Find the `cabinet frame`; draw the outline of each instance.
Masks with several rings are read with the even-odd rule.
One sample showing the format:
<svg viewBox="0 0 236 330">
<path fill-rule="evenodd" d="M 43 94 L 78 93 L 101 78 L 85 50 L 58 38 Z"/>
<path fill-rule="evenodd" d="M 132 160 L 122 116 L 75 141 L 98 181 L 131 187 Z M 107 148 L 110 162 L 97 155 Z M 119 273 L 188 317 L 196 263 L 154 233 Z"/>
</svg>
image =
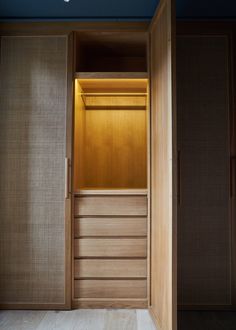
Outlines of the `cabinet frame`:
<svg viewBox="0 0 236 330">
<path fill-rule="evenodd" d="M 66 203 L 68 209 L 66 213 L 65 220 L 66 252 L 66 260 L 65 267 L 67 268 L 66 277 L 66 302 L 64 306 L 44 305 L 26 305 L 24 304 L 15 306 L 15 308 L 28 309 L 56 309 L 85 308 L 93 308 L 96 302 L 98 307 L 121 307 L 118 299 L 111 299 L 109 303 L 104 303 L 95 299 L 84 301 L 73 302 L 71 298 L 72 291 L 74 287 L 72 276 L 74 272 L 72 259 L 74 261 L 73 243 L 74 232 L 72 224 L 74 217 L 74 208 L 73 201 L 75 196 L 74 192 L 73 177 L 73 171 L 71 171 L 71 164 L 73 164 L 73 129 L 74 107 L 73 103 L 74 97 L 74 84 L 75 62 L 75 33 L 81 31 L 86 32 L 96 31 L 107 32 L 111 33 L 116 32 L 120 33 L 125 32 L 146 33 L 147 37 L 147 60 L 148 74 L 150 79 L 150 68 L 149 55 L 150 41 L 148 32 L 149 22 L 58 22 L 51 22 L 47 23 L 41 22 L 34 22 L 30 23 L 0 23 L 0 35 L 14 36 L 59 35 L 68 35 L 68 66 L 67 89 L 67 135 L 66 140 L 67 149 L 66 156 L 70 161 L 70 198 Z M 150 239 L 151 229 L 150 213 L 148 210 L 148 247 L 147 251 L 148 255 L 147 283 L 148 291 L 148 301 L 150 306 L 151 293 L 150 295 L 150 279 L 151 275 L 150 262 L 151 255 L 150 248 L 151 243 Z M 151 135 L 150 130 L 150 113 L 148 116 L 148 125 L 147 138 L 149 142 L 147 151 L 148 155 L 148 193 L 149 197 L 148 206 L 150 210 L 150 186 L 151 182 L 150 173 L 150 161 L 151 157 L 150 152 Z M 142 308 L 146 308 L 146 300 L 139 299 L 137 300 L 127 299 L 124 307 L 132 308 L 133 306 Z M 14 308 L 14 304 L 6 307 Z"/>
</svg>

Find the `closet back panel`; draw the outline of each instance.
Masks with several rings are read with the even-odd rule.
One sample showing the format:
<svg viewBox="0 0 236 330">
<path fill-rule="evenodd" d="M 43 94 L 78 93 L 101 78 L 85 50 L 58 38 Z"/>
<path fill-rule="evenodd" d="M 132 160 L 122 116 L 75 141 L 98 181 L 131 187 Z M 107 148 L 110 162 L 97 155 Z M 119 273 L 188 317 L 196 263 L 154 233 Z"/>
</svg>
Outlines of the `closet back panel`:
<svg viewBox="0 0 236 330">
<path fill-rule="evenodd" d="M 177 40 L 177 67 L 178 139 L 180 174 L 180 201 L 178 213 L 178 297 L 180 305 L 226 305 L 231 303 L 231 229 L 229 207 L 229 107 L 228 37 L 224 36 L 212 36 L 180 36 Z"/>
<path fill-rule="evenodd" d="M 128 188 L 132 189 L 147 188 L 147 134 L 146 129 L 147 125 L 146 118 L 146 96 L 133 98 L 121 96 L 119 97 L 86 97 L 86 104 L 95 109 L 85 109 L 84 104 L 80 95 L 81 89 L 80 85 L 76 80 L 75 87 L 75 127 L 74 146 L 75 174 L 74 178 L 75 190 L 96 188 L 103 189 L 119 188 L 124 189 Z M 123 106 L 129 104 L 134 101 L 134 109 L 128 109 Z M 117 109 L 107 109 L 104 104 L 117 106 Z M 138 109 L 140 105 L 145 109 Z"/>
<path fill-rule="evenodd" d="M 0 303 L 5 304 L 9 303 L 34 304 L 64 304 L 65 296 L 65 208 L 64 192 L 65 184 L 64 170 L 66 143 L 66 94 L 67 72 L 67 38 L 58 36 L 47 36 L 43 37 L 1 37 L 1 73 L 0 106 L 0 227 Z"/>
</svg>

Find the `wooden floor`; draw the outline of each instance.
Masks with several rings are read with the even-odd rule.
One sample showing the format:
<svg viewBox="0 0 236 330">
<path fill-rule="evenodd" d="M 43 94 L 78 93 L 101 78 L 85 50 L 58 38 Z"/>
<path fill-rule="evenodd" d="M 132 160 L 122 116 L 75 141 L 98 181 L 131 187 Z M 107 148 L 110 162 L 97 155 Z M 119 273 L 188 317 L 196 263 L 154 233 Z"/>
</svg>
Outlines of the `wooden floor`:
<svg viewBox="0 0 236 330">
<path fill-rule="evenodd" d="M 156 330 L 155 327 L 147 310 L 93 310 L 88 310 L 61 311 L 59 312 L 51 311 L 0 311 L 0 330 L 6 330 L 78 330 Z M 236 312 L 206 312 L 202 311 L 198 312 L 187 312 L 178 312 L 178 330 L 236 330 Z"/>
<path fill-rule="evenodd" d="M 155 328 L 148 311 L 144 310 L 88 310 L 58 311 L 60 312 L 52 311 L 0 311 L 0 330 L 49 330 L 53 329 L 56 330 L 131 330 L 155 330 Z"/>
<path fill-rule="evenodd" d="M 215 312 L 197 311 L 195 312 L 185 311 L 178 313 L 178 330 L 236 330 L 236 312 L 227 312 L 219 311 Z"/>
</svg>

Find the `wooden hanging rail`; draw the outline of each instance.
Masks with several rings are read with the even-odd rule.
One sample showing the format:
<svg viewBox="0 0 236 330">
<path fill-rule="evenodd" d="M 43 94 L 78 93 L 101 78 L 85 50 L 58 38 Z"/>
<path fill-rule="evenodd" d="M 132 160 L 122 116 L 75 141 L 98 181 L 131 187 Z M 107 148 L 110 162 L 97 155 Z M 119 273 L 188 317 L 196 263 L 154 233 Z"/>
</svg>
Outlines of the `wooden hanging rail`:
<svg viewBox="0 0 236 330">
<path fill-rule="evenodd" d="M 135 93 L 131 92 L 127 93 L 123 92 L 109 92 L 111 93 L 104 92 L 106 93 L 102 92 L 98 92 L 96 93 L 90 92 L 83 92 L 79 94 L 82 96 L 146 96 L 149 94 L 145 93 Z"/>
</svg>

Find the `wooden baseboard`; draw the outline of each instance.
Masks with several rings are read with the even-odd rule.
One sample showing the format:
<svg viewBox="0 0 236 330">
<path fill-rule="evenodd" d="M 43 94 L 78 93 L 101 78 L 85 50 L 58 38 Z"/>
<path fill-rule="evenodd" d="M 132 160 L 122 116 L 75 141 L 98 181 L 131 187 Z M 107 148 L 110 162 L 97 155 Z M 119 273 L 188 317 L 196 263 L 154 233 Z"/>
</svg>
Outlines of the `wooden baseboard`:
<svg viewBox="0 0 236 330">
<path fill-rule="evenodd" d="M 72 302 L 72 308 L 75 309 L 82 308 L 80 309 L 92 308 L 90 309 L 97 308 L 117 308 L 146 309 L 148 306 L 148 300 L 146 299 L 94 299 L 90 298 L 92 299 L 74 299 Z"/>
<path fill-rule="evenodd" d="M 3 310 L 69 310 L 71 309 L 71 305 L 66 304 L 62 304 L 44 303 L 46 304 L 39 303 L 41 304 L 33 303 L 23 303 L 19 302 L 21 303 L 0 303 L 0 309 Z"/>
</svg>

